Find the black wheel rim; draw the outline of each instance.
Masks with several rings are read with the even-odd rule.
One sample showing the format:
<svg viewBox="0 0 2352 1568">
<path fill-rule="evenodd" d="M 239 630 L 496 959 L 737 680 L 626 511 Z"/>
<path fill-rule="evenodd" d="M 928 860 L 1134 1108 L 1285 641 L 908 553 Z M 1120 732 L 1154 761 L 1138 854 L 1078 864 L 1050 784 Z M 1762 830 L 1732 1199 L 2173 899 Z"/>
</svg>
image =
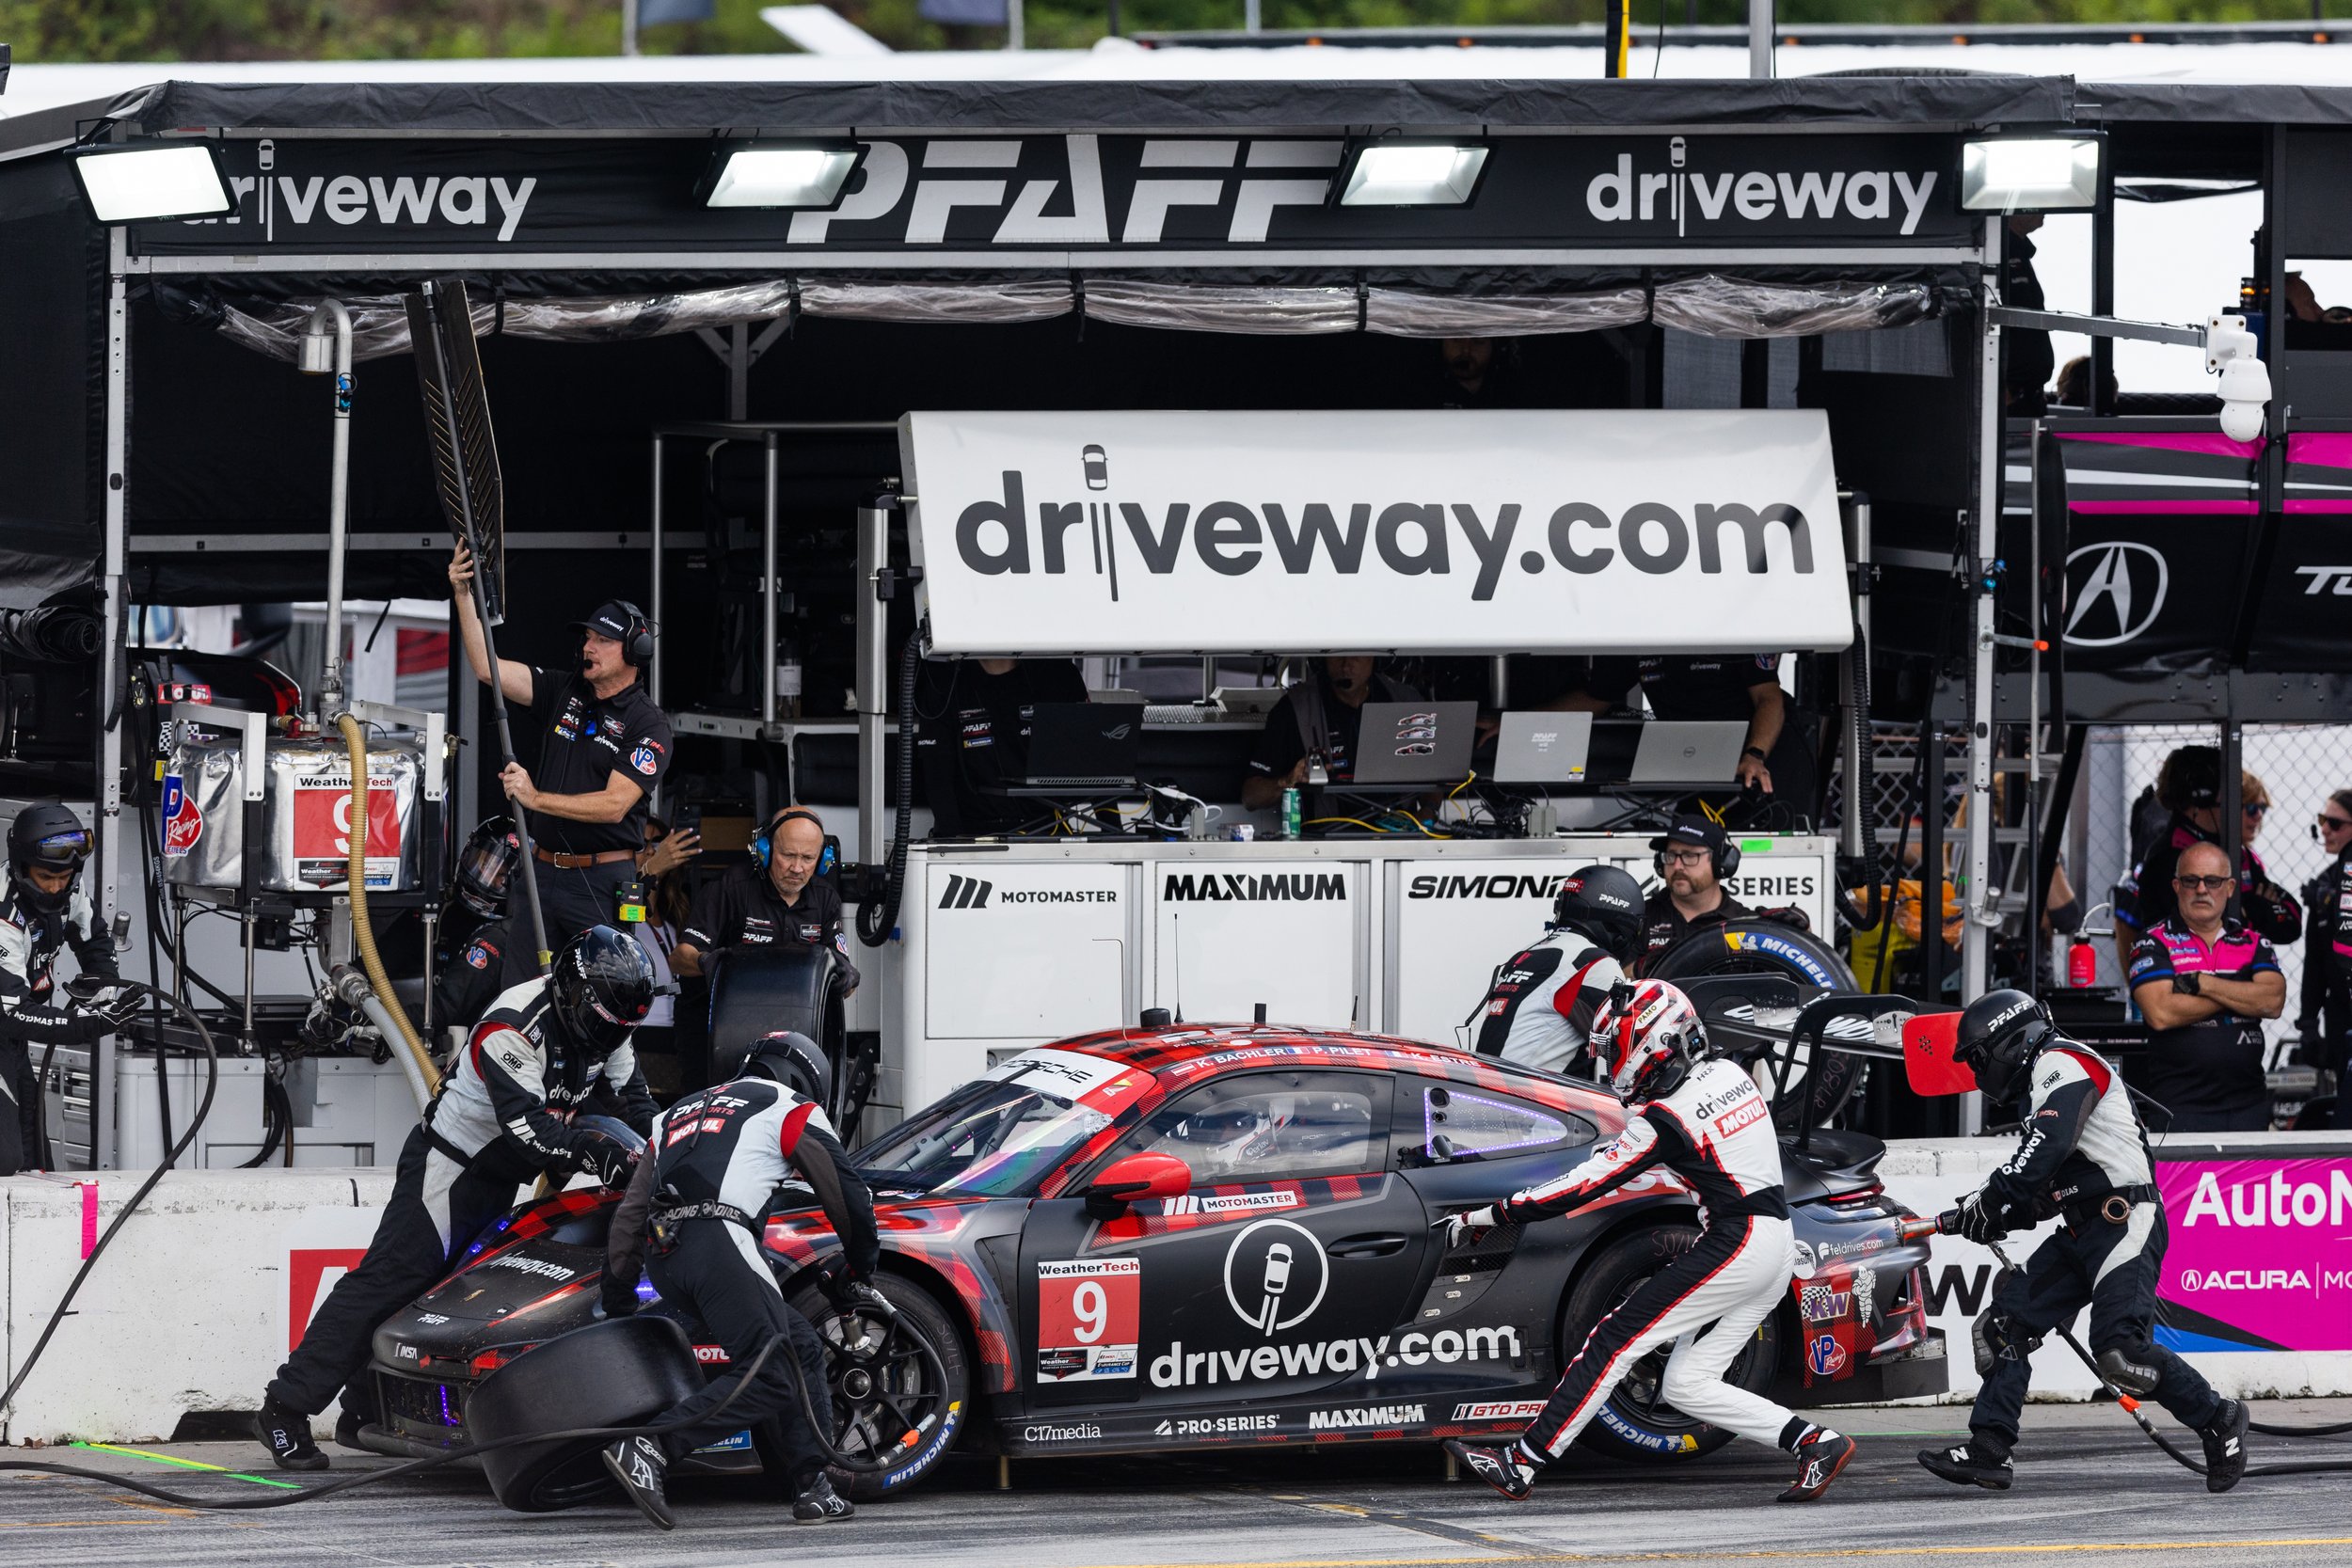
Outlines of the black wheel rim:
<svg viewBox="0 0 2352 1568">
<path fill-rule="evenodd" d="M 836 1449 L 862 1458 L 883 1458 L 908 1444 L 909 1435 L 934 1430 L 946 1414 L 948 1395 L 935 1371 L 937 1356 L 918 1341 L 902 1320 L 887 1322 L 876 1315 L 860 1312 L 829 1316 L 818 1327 L 826 1346 Z"/>
</svg>

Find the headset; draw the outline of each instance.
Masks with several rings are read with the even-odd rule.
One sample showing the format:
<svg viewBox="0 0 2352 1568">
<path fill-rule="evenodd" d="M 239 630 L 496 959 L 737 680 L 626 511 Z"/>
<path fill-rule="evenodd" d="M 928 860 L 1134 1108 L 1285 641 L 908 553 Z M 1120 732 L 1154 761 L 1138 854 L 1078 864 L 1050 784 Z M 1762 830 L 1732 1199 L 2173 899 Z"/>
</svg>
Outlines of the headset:
<svg viewBox="0 0 2352 1568">
<path fill-rule="evenodd" d="M 792 820 L 804 820 L 818 826 L 823 833 L 823 823 L 816 814 L 803 808 L 789 807 L 775 813 L 752 839 L 751 851 L 763 869 L 769 868 L 771 857 L 773 835 L 782 825 Z M 835 842 L 828 834 L 814 875 L 819 877 L 827 876 L 835 869 L 838 859 Z"/>
<path fill-rule="evenodd" d="M 615 604 L 628 614 L 628 620 L 621 641 L 623 661 L 634 668 L 642 670 L 649 666 L 655 653 L 656 628 L 643 610 L 629 600 L 613 600 Z"/>
<path fill-rule="evenodd" d="M 1721 850 L 1709 850 L 1715 879 L 1720 882 L 1726 880 L 1737 873 L 1741 860 L 1740 847 L 1726 836 L 1725 841 Z M 1653 866 L 1661 879 L 1665 874 L 1665 863 L 1663 850 L 1653 852 Z"/>
</svg>

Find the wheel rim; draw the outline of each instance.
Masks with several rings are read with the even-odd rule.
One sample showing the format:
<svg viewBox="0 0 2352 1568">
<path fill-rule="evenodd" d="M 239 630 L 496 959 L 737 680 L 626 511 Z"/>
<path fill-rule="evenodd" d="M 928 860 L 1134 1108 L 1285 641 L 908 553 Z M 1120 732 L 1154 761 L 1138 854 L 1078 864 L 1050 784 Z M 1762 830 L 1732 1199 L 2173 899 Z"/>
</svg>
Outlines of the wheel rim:
<svg viewBox="0 0 2352 1568">
<path fill-rule="evenodd" d="M 948 1396 L 932 1369 L 938 1365 L 936 1354 L 919 1342 L 903 1320 L 888 1322 L 868 1313 L 859 1312 L 830 1316 L 818 1325 L 828 1354 L 828 1381 L 838 1449 L 860 1458 L 880 1457 L 909 1445 L 909 1436 L 934 1429 L 946 1413 Z"/>
</svg>

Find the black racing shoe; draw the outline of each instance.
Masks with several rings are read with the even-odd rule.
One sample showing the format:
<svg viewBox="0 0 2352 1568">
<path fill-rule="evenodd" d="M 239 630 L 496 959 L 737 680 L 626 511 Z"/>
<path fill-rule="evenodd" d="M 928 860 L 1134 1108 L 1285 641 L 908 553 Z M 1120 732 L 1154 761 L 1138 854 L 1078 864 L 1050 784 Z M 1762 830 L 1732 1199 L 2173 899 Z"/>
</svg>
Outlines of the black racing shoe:
<svg viewBox="0 0 2352 1568">
<path fill-rule="evenodd" d="M 1494 1448 L 1470 1445 L 1455 1439 L 1447 1439 L 1443 1446 L 1448 1454 L 1502 1497 L 1517 1503 L 1531 1497 L 1536 1470 L 1521 1457 L 1515 1447 Z"/>
<path fill-rule="evenodd" d="M 1969 1442 L 1947 1449 L 1919 1450 L 1917 1461 L 1932 1474 L 1958 1484 L 1972 1484 L 1988 1490 L 2007 1491 L 2013 1481 L 2013 1466 L 2008 1454 L 1974 1437 Z"/>
<path fill-rule="evenodd" d="M 2225 1398 L 2212 1421 L 2199 1430 L 2206 1465 L 2206 1489 L 2211 1493 L 2223 1493 L 2232 1489 L 2243 1477 L 2248 1462 L 2245 1441 L 2250 1417 L 2243 1402 Z"/>
<path fill-rule="evenodd" d="M 795 1524 L 812 1525 L 847 1520 L 855 1516 L 854 1505 L 835 1493 L 826 1474 L 820 1472 L 813 1483 L 794 1503 L 792 1512 Z"/>
<path fill-rule="evenodd" d="M 626 1495 L 649 1522 L 663 1530 L 674 1529 L 677 1521 L 666 1499 L 665 1484 L 668 1458 L 660 1444 L 650 1437 L 639 1435 L 614 1441 L 601 1450 L 602 1462 Z"/>
<path fill-rule="evenodd" d="M 330 1460 L 318 1447 L 311 1436 L 310 1417 L 266 1400 L 254 1419 L 254 1435 L 270 1452 L 278 1468 L 298 1471 L 316 1471 L 329 1467 Z"/>
<path fill-rule="evenodd" d="M 365 1450 L 360 1435 L 364 1421 L 358 1414 L 345 1408 L 339 1414 L 334 1439 L 339 1446 L 348 1449 Z"/>
<path fill-rule="evenodd" d="M 1833 1433 L 1823 1433 L 1799 1445 L 1795 1452 L 1801 1465 L 1796 1479 L 1778 1499 L 1783 1502 L 1802 1502 L 1818 1497 L 1837 1476 L 1856 1453 L 1858 1446 L 1852 1438 Z"/>
</svg>

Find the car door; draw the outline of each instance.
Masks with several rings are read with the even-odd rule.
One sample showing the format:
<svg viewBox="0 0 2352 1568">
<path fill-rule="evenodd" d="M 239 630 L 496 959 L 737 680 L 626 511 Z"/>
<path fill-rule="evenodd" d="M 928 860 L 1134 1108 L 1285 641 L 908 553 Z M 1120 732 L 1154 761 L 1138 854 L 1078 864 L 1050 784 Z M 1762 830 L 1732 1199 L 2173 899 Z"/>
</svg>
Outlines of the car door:
<svg viewBox="0 0 2352 1568">
<path fill-rule="evenodd" d="M 1036 1409 L 1073 1414 L 1086 1408 L 1262 1403 L 1381 1376 L 1425 1262 L 1428 1217 L 1409 1184 L 1389 1169 L 1390 1083 L 1384 1074 L 1314 1069 L 1230 1073 L 1177 1094 L 1094 1164 L 1095 1171 L 1135 1152 L 1174 1155 L 1193 1172 L 1187 1192 L 1104 1214 L 1074 1196 L 1033 1204 L 1023 1238 L 1025 1380 Z M 1276 1428 L 1274 1416 L 1229 1418 Z"/>
</svg>

